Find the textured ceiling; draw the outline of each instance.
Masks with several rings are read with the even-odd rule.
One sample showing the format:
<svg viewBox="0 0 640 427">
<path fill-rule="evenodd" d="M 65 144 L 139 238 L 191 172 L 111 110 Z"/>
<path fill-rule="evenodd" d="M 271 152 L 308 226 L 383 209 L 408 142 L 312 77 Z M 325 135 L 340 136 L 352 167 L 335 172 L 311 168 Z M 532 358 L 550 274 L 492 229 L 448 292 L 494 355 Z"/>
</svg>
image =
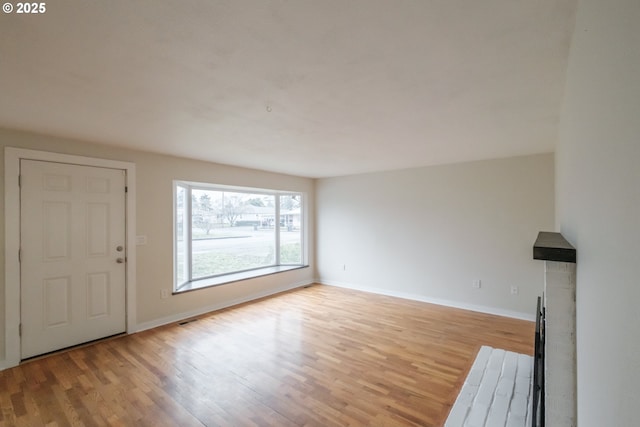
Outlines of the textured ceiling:
<svg viewBox="0 0 640 427">
<path fill-rule="evenodd" d="M 71 0 L 47 2 L 47 12 L 41 15 L 0 14 L 0 126 L 138 149 L 304 176 L 322 177 L 554 151 L 576 0 L 441 0 L 279 0 L 176 1 L 164 0 Z"/>
</svg>

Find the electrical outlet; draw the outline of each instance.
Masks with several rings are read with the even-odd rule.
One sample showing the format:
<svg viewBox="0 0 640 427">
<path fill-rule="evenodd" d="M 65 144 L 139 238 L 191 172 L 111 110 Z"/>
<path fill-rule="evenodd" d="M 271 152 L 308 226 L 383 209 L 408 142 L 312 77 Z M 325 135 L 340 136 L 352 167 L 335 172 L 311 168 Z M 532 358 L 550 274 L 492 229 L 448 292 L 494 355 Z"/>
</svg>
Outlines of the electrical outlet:
<svg viewBox="0 0 640 427">
<path fill-rule="evenodd" d="M 472 287 L 476 289 L 480 289 L 481 287 L 481 280 L 479 279 L 474 279 L 472 283 Z"/>
<path fill-rule="evenodd" d="M 511 286 L 510 291 L 511 295 L 517 295 L 519 294 L 519 290 L 518 286 Z"/>
<path fill-rule="evenodd" d="M 162 289 L 161 292 L 161 299 L 165 299 L 169 297 L 169 290 L 165 289 Z"/>
</svg>

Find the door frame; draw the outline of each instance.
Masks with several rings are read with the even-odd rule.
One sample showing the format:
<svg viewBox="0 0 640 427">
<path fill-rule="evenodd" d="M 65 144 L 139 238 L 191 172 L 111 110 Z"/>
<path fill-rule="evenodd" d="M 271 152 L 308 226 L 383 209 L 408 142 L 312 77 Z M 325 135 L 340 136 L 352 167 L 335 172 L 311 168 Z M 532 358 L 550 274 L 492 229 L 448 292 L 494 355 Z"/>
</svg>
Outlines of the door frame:
<svg viewBox="0 0 640 427">
<path fill-rule="evenodd" d="M 21 360 L 20 313 L 20 264 L 19 260 L 20 238 L 20 191 L 19 182 L 20 160 L 24 159 L 117 169 L 126 171 L 126 185 L 125 202 L 126 206 L 125 219 L 127 258 L 125 278 L 126 318 L 126 333 L 135 333 L 137 324 L 136 307 L 136 171 L 135 163 L 48 152 L 10 147 L 5 147 L 4 153 L 5 159 L 5 201 L 5 296 L 4 300 L 5 318 L 4 344 L 5 352 L 4 361 L 0 360 L 0 370 L 19 365 Z"/>
</svg>

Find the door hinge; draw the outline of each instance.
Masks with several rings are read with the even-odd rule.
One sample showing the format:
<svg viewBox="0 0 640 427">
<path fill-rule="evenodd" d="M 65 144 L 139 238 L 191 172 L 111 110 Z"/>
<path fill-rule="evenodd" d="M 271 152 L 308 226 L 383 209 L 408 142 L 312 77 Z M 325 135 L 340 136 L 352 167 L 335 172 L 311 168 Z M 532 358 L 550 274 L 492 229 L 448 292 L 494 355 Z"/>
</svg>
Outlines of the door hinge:
<svg viewBox="0 0 640 427">
<path fill-rule="evenodd" d="M 125 193 L 128 193 L 128 186 L 125 186 Z"/>
<path fill-rule="evenodd" d="M 20 322 L 19 327 L 19 336 L 22 337 L 22 325 Z"/>
<path fill-rule="evenodd" d="M 21 262 L 21 249 L 19 249 L 18 254 L 18 261 Z"/>
<path fill-rule="evenodd" d="M 18 184 L 20 188 L 21 186 L 21 175 L 19 175 L 18 178 Z"/>
</svg>

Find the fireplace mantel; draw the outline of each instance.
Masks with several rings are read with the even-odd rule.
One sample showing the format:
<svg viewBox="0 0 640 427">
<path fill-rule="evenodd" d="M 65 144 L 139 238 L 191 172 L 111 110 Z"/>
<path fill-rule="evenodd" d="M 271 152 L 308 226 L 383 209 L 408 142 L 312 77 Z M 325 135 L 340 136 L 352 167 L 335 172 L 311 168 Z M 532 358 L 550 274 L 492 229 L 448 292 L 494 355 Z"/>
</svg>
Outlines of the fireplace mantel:
<svg viewBox="0 0 640 427">
<path fill-rule="evenodd" d="M 533 247 L 533 258 L 539 260 L 562 262 L 572 263 L 576 263 L 576 250 L 560 233 L 554 232 L 539 232 L 538 236 Z"/>
</svg>

